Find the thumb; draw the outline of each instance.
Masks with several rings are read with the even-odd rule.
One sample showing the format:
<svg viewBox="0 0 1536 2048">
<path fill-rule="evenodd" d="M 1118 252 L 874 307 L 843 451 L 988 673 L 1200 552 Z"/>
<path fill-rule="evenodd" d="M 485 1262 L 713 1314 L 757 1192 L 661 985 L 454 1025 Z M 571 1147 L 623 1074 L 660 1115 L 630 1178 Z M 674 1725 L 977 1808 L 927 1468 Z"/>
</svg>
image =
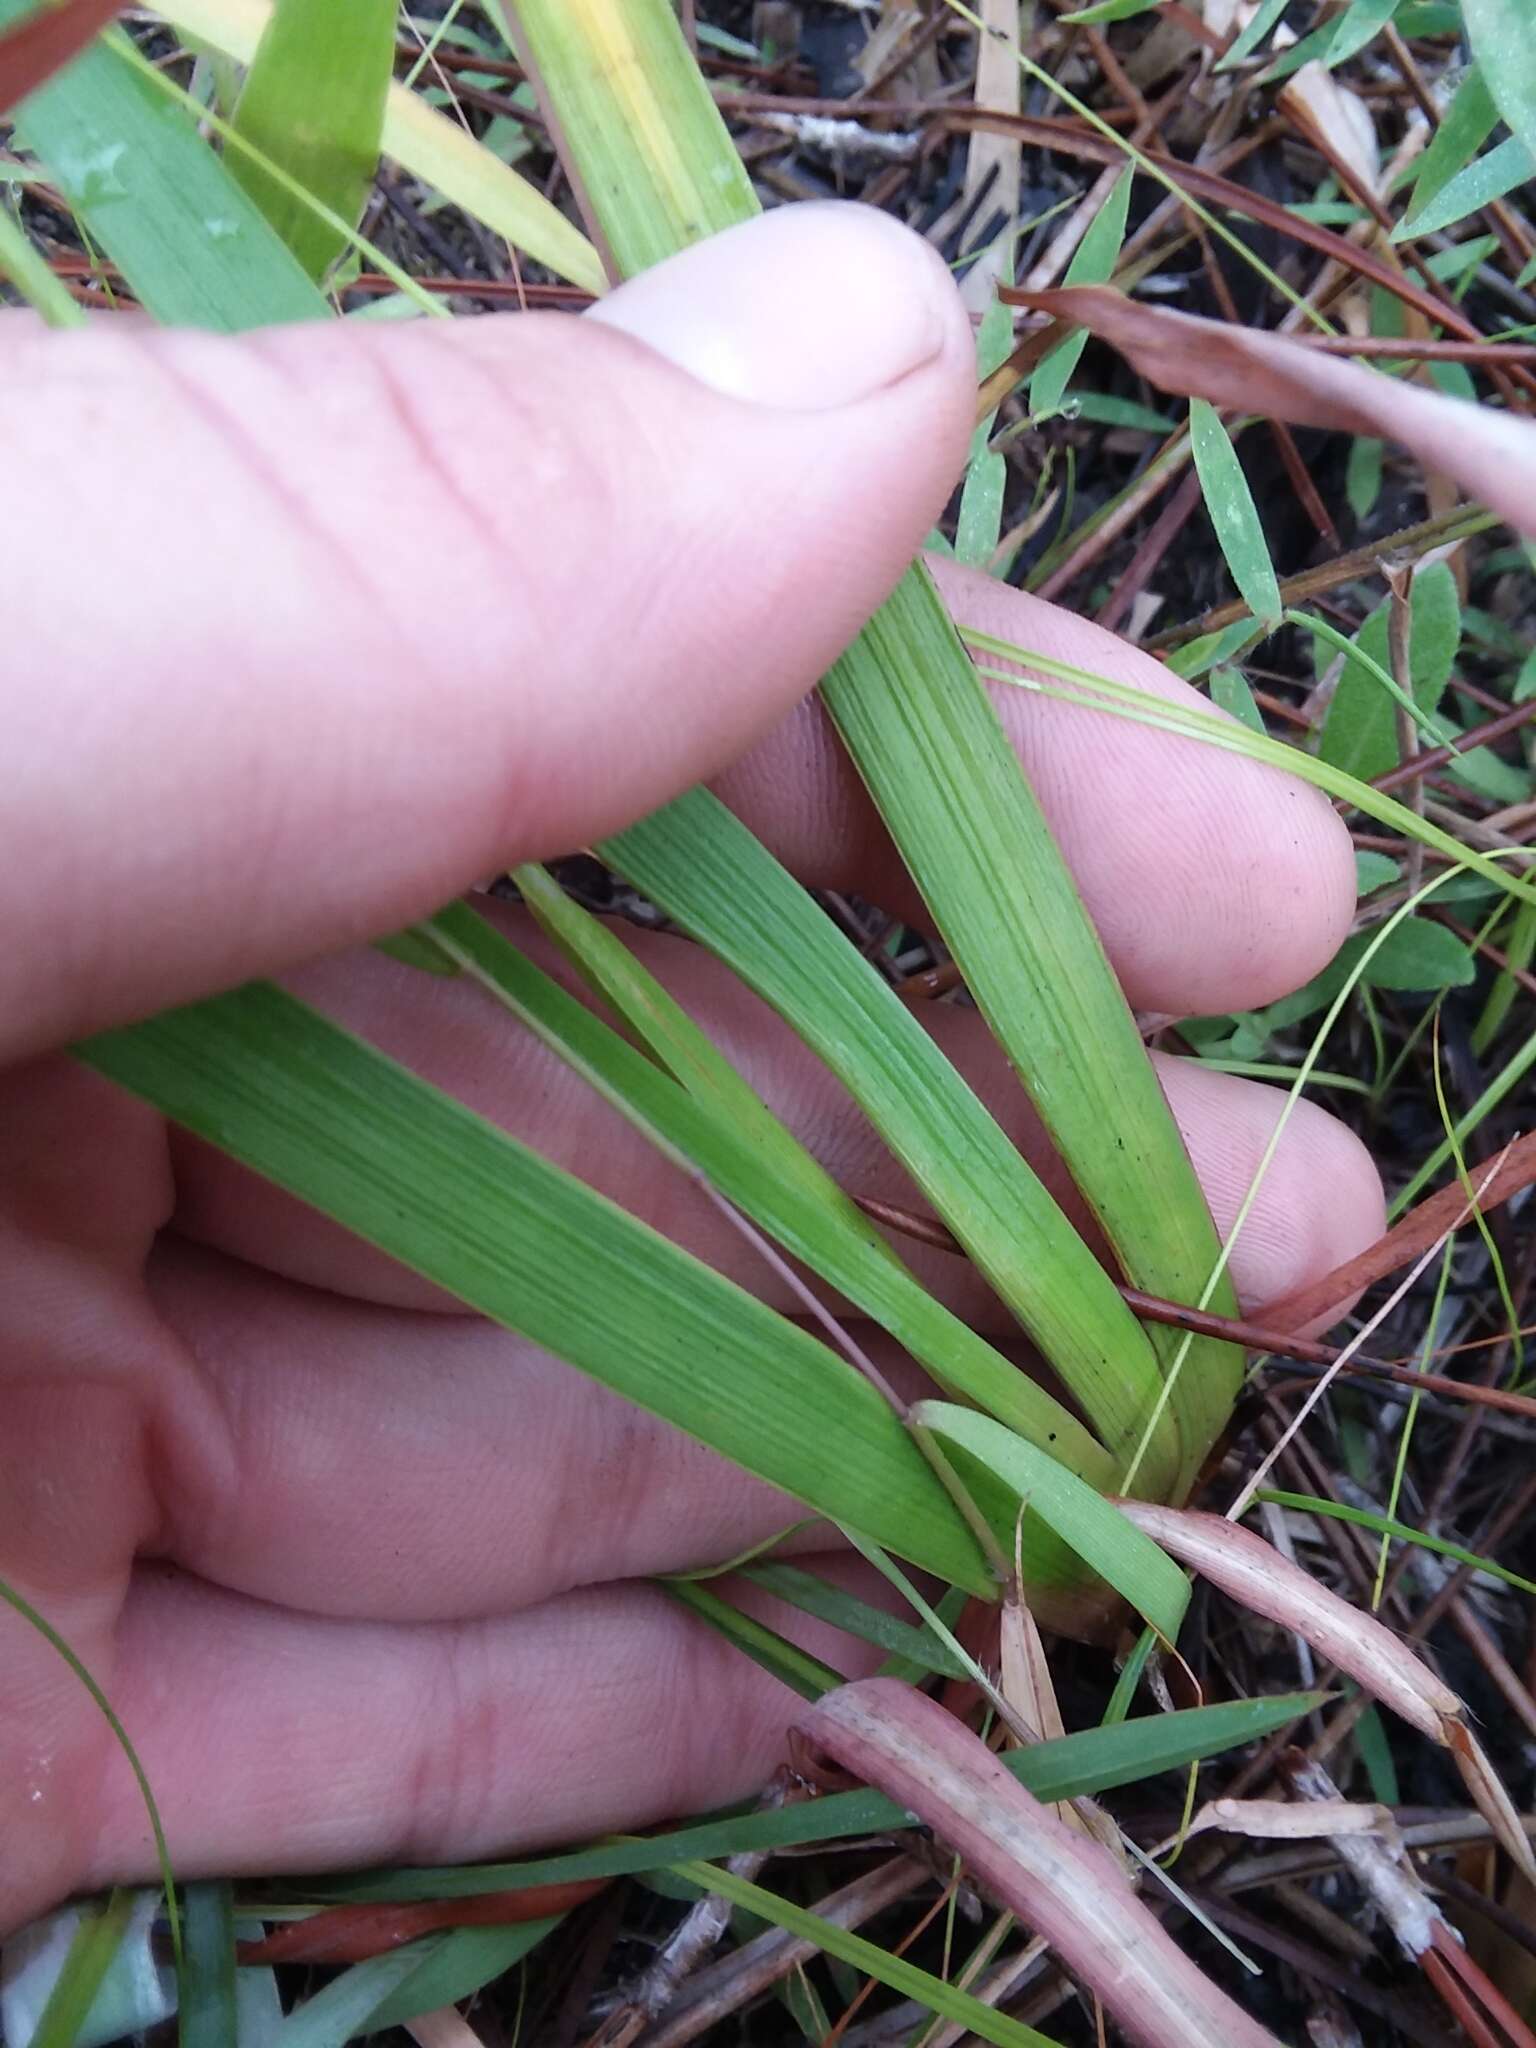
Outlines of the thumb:
<svg viewBox="0 0 1536 2048">
<path fill-rule="evenodd" d="M 0 1020 L 0 1052 L 28 1051 L 408 922 L 498 865 L 565 850 L 619 826 L 725 764 L 807 690 L 896 582 L 940 508 L 964 454 L 974 382 L 969 329 L 942 266 L 924 244 L 884 217 L 853 206 L 797 206 L 711 240 L 623 287 L 585 318 L 530 315 L 389 327 L 340 322 L 229 339 L 118 326 L 63 336 L 0 326 L 0 434 L 11 461 L 2 527 L 10 620 L 12 795 L 0 824 L 0 946 L 10 967 Z"/>
</svg>

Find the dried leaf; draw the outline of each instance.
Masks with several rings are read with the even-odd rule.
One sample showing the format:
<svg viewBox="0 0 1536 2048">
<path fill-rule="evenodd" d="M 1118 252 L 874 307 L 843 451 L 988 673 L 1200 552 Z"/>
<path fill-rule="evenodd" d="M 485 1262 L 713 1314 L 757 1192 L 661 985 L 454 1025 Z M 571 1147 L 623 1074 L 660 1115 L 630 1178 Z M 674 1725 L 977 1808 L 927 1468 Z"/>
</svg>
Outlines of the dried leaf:
<svg viewBox="0 0 1536 2048">
<path fill-rule="evenodd" d="M 1107 1850 L 1065 1829 L 960 1722 L 929 1698 L 892 1680 L 871 1679 L 840 1688 L 822 1700 L 801 1725 L 810 1743 L 926 1821 L 993 1895 L 1048 1942 L 1084 1987 L 1101 2001 L 1128 2039 L 1150 2048 L 1275 2048 L 1274 2038 L 1204 1977 L 1143 1904 Z"/>
<path fill-rule="evenodd" d="M 1340 83 L 1323 63 L 1315 60 L 1300 67 L 1277 95 L 1283 108 L 1297 118 L 1300 126 L 1313 132 L 1355 177 L 1363 191 L 1377 194 L 1381 185 L 1381 163 L 1372 113 L 1359 95 Z"/>
<path fill-rule="evenodd" d="M 1087 328 L 1116 347 L 1158 388 L 1301 425 L 1398 441 L 1408 446 L 1426 470 L 1445 472 L 1519 530 L 1536 533 L 1536 424 L 1499 410 L 1445 397 L 1288 339 L 1148 305 L 1105 287 L 1066 287 L 1049 291 L 1011 295 L 1009 300 Z"/>
<path fill-rule="evenodd" d="M 1252 1531 L 1211 1513 L 1170 1509 L 1139 1501 L 1121 1500 L 1122 1512 L 1168 1551 L 1252 1611 L 1266 1615 L 1302 1638 L 1437 1744 L 1447 1742 L 1446 1724 L 1459 1720 L 1463 1710 L 1459 1697 L 1380 1621 L 1354 1607 L 1315 1580 Z"/>
<path fill-rule="evenodd" d="M 1341 1798 L 1322 1803 L 1301 1805 L 1281 1800 L 1219 1798 L 1202 1805 L 1184 1833 L 1185 1838 L 1213 1830 L 1266 1840 L 1302 1840 L 1365 1833 L 1384 1834 L 1396 1827 L 1391 1812 L 1385 1806 L 1357 1803 Z"/>
<path fill-rule="evenodd" d="M 1249 1609 L 1270 1618 L 1297 1635 L 1427 1737 L 1452 1751 L 1470 1794 L 1496 1836 L 1523 1871 L 1536 1874 L 1536 1857 L 1511 1800 L 1467 1724 L 1461 1698 L 1385 1625 L 1320 1584 L 1249 1529 L 1212 1514 L 1121 1499 L 1124 1514 L 1171 1553 Z"/>
</svg>

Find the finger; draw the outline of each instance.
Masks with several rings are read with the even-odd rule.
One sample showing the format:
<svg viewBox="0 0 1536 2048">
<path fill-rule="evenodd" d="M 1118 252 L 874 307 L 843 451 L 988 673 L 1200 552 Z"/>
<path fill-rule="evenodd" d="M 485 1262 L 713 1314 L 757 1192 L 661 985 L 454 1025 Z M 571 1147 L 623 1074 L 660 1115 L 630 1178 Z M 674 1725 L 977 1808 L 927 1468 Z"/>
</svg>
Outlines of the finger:
<svg viewBox="0 0 1536 2048">
<path fill-rule="evenodd" d="M 512 1619 L 412 1628 L 294 1616 L 153 1567 L 140 1571 L 123 1616 L 109 1690 L 155 1790 L 178 1876 L 221 1875 L 489 1857 L 684 1816 L 752 1795 L 783 1759 L 785 1731 L 804 1703 L 656 1589 L 608 1588 L 574 1594 Z M 0 1879 L 0 1930 L 51 1902 L 62 1882 L 81 1889 L 153 1876 L 156 1864 L 143 1802 L 123 1759 L 103 1729 L 93 1772 L 77 1773 L 42 1823 L 22 1805 Z M 881 1654 L 752 1594 L 732 1595 L 852 1675 L 872 1667 Z"/>
<path fill-rule="evenodd" d="M 163 1506 L 153 1552 L 225 1587 L 316 1613 L 401 1620 L 460 1619 L 517 1609 L 601 1581 L 696 1569 L 738 1554 L 806 1520 L 806 1508 L 524 1340 L 479 1319 L 383 1309 L 278 1279 L 218 1255 L 169 1246 L 151 1267 L 152 1297 L 171 1334 L 190 1356 L 223 1425 L 217 1442 L 184 1434 L 156 1463 L 156 1489 Z M 869 1332 L 872 1357 L 908 1396 L 930 1390 L 890 1340 Z M 827 1547 L 830 1531 L 799 1530 L 794 1548 Z"/>
<path fill-rule="evenodd" d="M 990 692 L 1132 1004 L 1183 1016 L 1255 1007 L 1298 987 L 1326 964 L 1346 936 L 1356 897 L 1353 852 L 1345 826 L 1321 793 L 1276 769 L 1108 714 L 993 683 Z M 854 890 L 889 910 L 927 921 L 888 836 L 818 702 L 810 699 L 716 782 L 718 792 L 797 875 L 811 885 Z M 1211 712 L 1210 701 L 1130 644 L 1055 606 L 937 557 L 929 563 L 957 620 L 1015 645 L 1143 690 L 1150 697 Z"/>
<path fill-rule="evenodd" d="M 10 788 L 0 843 L 0 947 L 26 963 L 0 1016 L 0 1053 L 38 1046 L 406 922 L 513 857 L 563 851 L 626 821 L 722 765 L 797 700 L 892 586 L 939 509 L 963 453 L 975 373 L 969 326 L 941 265 L 920 241 L 884 217 L 855 207 L 795 207 L 698 246 L 623 289 L 585 320 L 541 315 L 383 327 L 289 328 L 234 341 L 180 332 L 1 333 L 0 424 L 15 482 L 4 537 L 11 604 Z M 91 630 L 81 631 L 70 564 L 93 561 Z"/>
<path fill-rule="evenodd" d="M 316 964 L 297 979 L 301 993 L 438 1085 L 782 1307 L 798 1305 L 712 1204 L 575 1075 L 472 986 L 429 979 L 370 954 Z M 922 1208 L 911 1184 L 840 1084 L 763 1003 L 702 951 L 666 935 L 626 932 L 626 940 L 702 1025 L 773 1110 L 851 1193 Z M 1304 1101 L 1293 1111 L 1234 1251 L 1231 1271 L 1241 1297 L 1264 1300 L 1364 1247 L 1381 1229 L 1382 1197 L 1374 1166 L 1359 1140 L 1324 1111 Z M 422 1307 L 444 1303 L 418 1280 L 202 1146 L 177 1137 L 178 1228 L 208 1244 L 319 1286 Z M 1158 1057 L 1157 1067 L 1221 1231 L 1231 1228 L 1285 1104 L 1279 1091 L 1185 1061 Z M 1083 1229 L 1088 1217 L 999 1049 L 976 1012 L 934 1004 L 923 1021 Z M 996 1331 L 1012 1326 L 965 1262 L 907 1241 L 900 1252 L 919 1277 L 966 1317 Z M 516 911 L 481 905 L 569 985 L 571 976 Z"/>
</svg>

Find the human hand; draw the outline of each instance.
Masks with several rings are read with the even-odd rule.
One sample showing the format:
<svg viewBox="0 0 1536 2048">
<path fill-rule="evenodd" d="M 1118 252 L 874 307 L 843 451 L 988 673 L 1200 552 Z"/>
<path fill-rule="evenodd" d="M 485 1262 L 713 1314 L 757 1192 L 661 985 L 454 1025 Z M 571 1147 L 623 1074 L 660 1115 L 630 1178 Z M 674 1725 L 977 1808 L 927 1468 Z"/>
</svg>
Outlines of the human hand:
<svg viewBox="0 0 1536 2048">
<path fill-rule="evenodd" d="M 504 865 L 588 843 L 705 776 L 798 875 L 920 914 L 855 776 L 806 693 L 920 545 L 963 459 L 975 379 L 969 326 L 932 254 L 889 222 L 854 209 L 791 208 L 627 285 L 590 316 L 280 331 L 233 342 L 103 323 L 82 338 L 0 327 L 8 512 L 10 799 L 0 823 L 1 1075 L 0 1575 L 39 1607 L 95 1673 L 142 1752 L 182 1875 L 478 1856 L 680 1814 L 747 1793 L 771 1771 L 794 1700 L 641 1579 L 728 1556 L 795 1518 L 790 1504 L 190 1141 L 53 1048 L 102 1026 L 270 972 L 783 1307 L 794 1307 L 689 1184 L 471 988 L 418 976 L 363 947 Z M 1176 1013 L 1263 1003 L 1315 972 L 1343 935 L 1355 892 L 1347 837 L 1326 803 L 1268 769 L 1009 692 L 998 702 L 1135 1004 Z M 75 1888 L 152 1872 L 151 1840 L 133 1780 L 94 1706 L 45 1642 L 0 1612 L 0 1930 Z M 840 1090 L 753 996 L 687 944 L 634 933 L 630 940 L 847 1185 L 900 1202 L 904 1182 Z M 1292 1122 L 1233 1260 L 1239 1292 L 1256 1301 L 1334 1263 L 1378 1231 L 1376 1175 L 1349 1133 L 1304 1105 Z M 1174 1061 L 1160 1069 L 1220 1226 L 1229 1224 L 1280 1106 L 1273 1091 Z M 1051 607 L 947 570 L 945 591 L 965 621 L 1181 697 L 1157 665 Z M 1039 1164 L 1047 1152 L 977 1017 L 944 1008 L 929 1023 Z M 959 1262 L 915 1250 L 912 1265 L 959 1309 L 995 1330 L 1001 1316 Z"/>
</svg>

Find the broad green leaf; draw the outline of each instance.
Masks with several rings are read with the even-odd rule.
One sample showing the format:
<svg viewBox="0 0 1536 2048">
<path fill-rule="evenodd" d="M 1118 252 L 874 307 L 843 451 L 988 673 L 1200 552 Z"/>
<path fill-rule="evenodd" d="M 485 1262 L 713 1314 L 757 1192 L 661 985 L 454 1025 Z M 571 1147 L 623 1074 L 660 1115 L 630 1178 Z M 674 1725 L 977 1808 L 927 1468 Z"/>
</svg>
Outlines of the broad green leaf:
<svg viewBox="0 0 1536 2048">
<path fill-rule="evenodd" d="M 1466 944 L 1447 928 L 1424 918 L 1410 917 L 1387 935 L 1364 968 L 1363 985 L 1401 991 L 1431 991 L 1468 984 L 1475 979 L 1475 958 Z M 1327 969 L 1301 990 L 1282 998 L 1262 1013 L 1267 1031 L 1286 1029 L 1325 1007 L 1338 993 L 1377 934 L 1367 930 L 1346 940 Z"/>
<path fill-rule="evenodd" d="M 1209 1285 L 1219 1249 L 1203 1196 L 1101 945 L 1003 731 L 925 571 L 915 569 L 822 683 L 822 696 L 966 980 L 1129 1277 L 1153 1291 L 1190 1299 Z M 733 145 L 666 0 L 521 0 L 518 32 L 559 121 L 563 151 L 619 274 L 630 274 L 713 229 L 747 218 L 757 207 Z M 1157 1413 L 1145 1486 L 1186 1485 L 1229 1409 L 1239 1368 L 1232 1352 L 1205 1344 Z M 1035 1243 L 1035 1295 L 1053 1295 L 1057 1322 L 1105 1321 L 1102 1287 L 1075 1261 L 1063 1270 Z M 1137 1331 L 1115 1400 L 1147 1421 L 1152 1409 L 1125 1389 L 1150 1351 L 1174 1349 Z M 1090 1398 L 1055 1348 L 1045 1351 L 1086 1407 Z M 967 1243 L 964 1221 L 945 1211 L 946 1220 Z M 842 1072 L 856 1039 L 841 1045 Z"/>
<path fill-rule="evenodd" d="M 1397 880 L 1401 873 L 1401 864 L 1384 853 L 1369 850 L 1355 852 L 1357 896 L 1362 898 Z"/>
<path fill-rule="evenodd" d="M 1319 747 L 1321 759 L 1367 782 L 1398 764 L 1397 708 L 1377 677 L 1360 664 L 1346 660 L 1325 716 Z M 1460 601 L 1454 574 L 1444 561 L 1418 568 L 1412 582 L 1409 657 L 1413 697 L 1422 714 L 1433 717 L 1451 675 L 1462 636 Z M 1354 640 L 1363 655 L 1390 674 L 1389 602 L 1384 602 L 1370 614 Z"/>
<path fill-rule="evenodd" d="M 1536 165 L 1536 43 L 1529 0 L 1462 0 L 1466 29 L 1477 63 L 1496 107 Z"/>
<path fill-rule="evenodd" d="M 184 1954 L 178 1989 L 178 2048 L 229 2048 L 237 2041 L 236 1998 L 235 1918 L 231 1885 L 225 1880 L 208 1880 L 187 1885 L 184 1896 Z"/>
<path fill-rule="evenodd" d="M 1193 455 L 1206 506 L 1222 553 L 1241 597 L 1260 621 L 1272 626 L 1278 623 L 1284 608 L 1256 506 L 1235 449 L 1216 409 L 1198 397 L 1190 401 L 1190 427 Z"/>
<path fill-rule="evenodd" d="M 446 958 L 479 980 L 673 1159 L 681 1158 L 802 1261 L 888 1330 L 945 1385 L 1044 1444 L 1097 1484 L 1110 1484 L 1110 1460 L 1076 1418 L 919 1285 L 878 1230 L 822 1167 L 762 1103 L 705 1034 L 614 933 L 567 897 L 543 870 L 528 865 L 515 871 L 526 904 L 590 983 L 656 1057 L 649 1060 L 551 979 L 463 903 L 452 905 L 421 929 Z"/>
<path fill-rule="evenodd" d="M 1088 1272 L 1082 1241 L 986 1108 L 961 1079 L 916 1017 L 737 819 L 709 793 L 697 790 L 603 844 L 598 852 L 765 997 L 837 1075 L 1000 1295 L 1052 1360 L 1110 1449 L 1130 1454 L 1160 1384 L 1150 1346 L 1116 1291 L 1099 1286 L 1103 1271 Z M 1175 1469 L 1165 1460 L 1153 1472 L 1172 1484 Z"/>
<path fill-rule="evenodd" d="M 1393 230 L 1393 242 L 1427 236 L 1441 231 L 1536 178 L 1536 156 L 1518 136 L 1510 136 L 1451 178 L 1432 197 Z"/>
<path fill-rule="evenodd" d="M 1111 1503 L 1048 1456 L 989 1418 L 947 1403 L 923 1400 L 912 1409 L 912 1423 L 941 1437 L 945 1450 L 962 1460 L 962 1477 L 977 1463 L 1003 1482 L 1024 1505 L 1028 1515 L 1039 1514 L 1073 1550 L 1171 1644 L 1176 1638 L 1189 1597 L 1189 1582 L 1181 1568 Z"/>
<path fill-rule="evenodd" d="M 1006 2016 L 980 2000 L 872 1942 L 745 1879 L 711 1865 L 691 1862 L 674 1866 L 678 1873 L 697 1884 L 702 1892 L 717 1893 L 832 1955 L 959 2025 L 967 2032 L 1003 2048 L 1053 2048 L 1053 2044 L 1036 2030 Z"/>
<path fill-rule="evenodd" d="M 1352 438 L 1346 468 L 1346 498 L 1357 521 L 1363 521 L 1369 517 L 1379 498 L 1383 479 L 1384 442 L 1373 437 L 1361 436 Z"/>
<path fill-rule="evenodd" d="M 445 1868 L 405 1868 L 331 1880 L 309 1877 L 289 1881 L 302 1896 L 357 1901 L 445 1898 L 644 1872 L 690 1858 L 721 1858 L 897 1829 L 911 1824 L 900 1808 L 874 1791 L 862 1789 L 787 1807 L 709 1818 L 678 1830 L 646 1837 L 630 1837 L 534 1860 Z M 1129 1720 L 1117 1726 L 1090 1729 L 1003 1755 L 1001 1762 L 1045 1804 L 1102 1793 L 1256 1740 L 1317 1708 L 1327 1695 L 1305 1692 L 1234 1701 Z"/>
<path fill-rule="evenodd" d="M 660 1582 L 672 1597 L 706 1622 L 771 1675 L 804 1698 L 813 1701 L 846 1682 L 846 1675 L 805 1651 L 766 1624 L 749 1615 L 701 1583 L 680 1579 Z"/>
<path fill-rule="evenodd" d="M 1067 285 L 1107 283 L 1112 277 L 1125 234 L 1135 166 L 1127 164 L 1070 259 L 1064 281 Z M 1088 340 L 1087 329 L 1079 329 L 1063 338 L 1040 362 L 1030 380 L 1029 403 L 1032 414 L 1056 412 L 1064 400 L 1067 385 Z"/>
<path fill-rule="evenodd" d="M 1213 703 L 1255 731 L 1263 733 L 1266 729 L 1262 715 L 1245 678 L 1239 669 L 1224 664 L 1211 670 L 1209 688 Z"/>
<path fill-rule="evenodd" d="M 969 1532 L 895 1416 L 871 1385 L 825 1345 L 414 1075 L 277 989 L 257 983 L 86 1043 L 79 1056 L 184 1125 L 465 1301 L 811 1505 L 947 1578 L 985 1593 L 989 1579 Z"/>
<path fill-rule="evenodd" d="M 1394 18 L 1402 0 L 1351 0 L 1351 4 L 1338 20 L 1324 62 L 1331 68 L 1346 61 L 1367 45 Z"/>
<path fill-rule="evenodd" d="M 329 305 L 174 100 L 140 72 L 126 43 L 115 31 L 98 41 L 29 98 L 15 115 L 17 138 L 42 160 L 89 235 L 121 270 L 141 304 L 160 322 L 224 331 L 329 317 Z M 26 13 L 29 0 L 0 0 L 0 28 Z"/>
<path fill-rule="evenodd" d="M 387 92 L 382 141 L 384 154 L 426 185 L 562 277 L 590 291 L 601 292 L 605 284 L 601 263 L 591 244 L 537 188 L 499 160 L 459 124 L 433 109 L 419 94 L 396 82 Z M 158 11 L 190 38 L 242 63 L 250 63 L 272 11 L 270 0 L 168 0 Z"/>
<path fill-rule="evenodd" d="M 1378 1512 L 1349 1506 L 1329 1499 L 1271 1489 L 1260 1489 L 1254 1499 L 1297 1511 L 1322 1515 L 1373 1530 L 1378 1534 L 1415 1545 L 1499 1579 L 1528 1596 L 1536 1597 L 1536 1583 L 1496 1561 L 1463 1546 Z"/>
<path fill-rule="evenodd" d="M 392 78 L 398 0 L 328 0 L 320 7 L 307 0 L 277 0 L 252 61 L 234 116 L 234 132 L 352 227 L 358 223 L 378 163 L 387 89 Z M 344 237 L 248 155 L 232 150 L 227 161 L 230 172 L 260 208 L 309 275 L 319 280 L 346 246 Z"/>
<path fill-rule="evenodd" d="M 1197 637 L 1172 653 L 1166 661 L 1170 670 L 1185 680 L 1197 680 L 1218 665 L 1239 658 L 1266 634 L 1266 628 L 1252 616 L 1237 620 L 1219 631 Z"/>
</svg>

